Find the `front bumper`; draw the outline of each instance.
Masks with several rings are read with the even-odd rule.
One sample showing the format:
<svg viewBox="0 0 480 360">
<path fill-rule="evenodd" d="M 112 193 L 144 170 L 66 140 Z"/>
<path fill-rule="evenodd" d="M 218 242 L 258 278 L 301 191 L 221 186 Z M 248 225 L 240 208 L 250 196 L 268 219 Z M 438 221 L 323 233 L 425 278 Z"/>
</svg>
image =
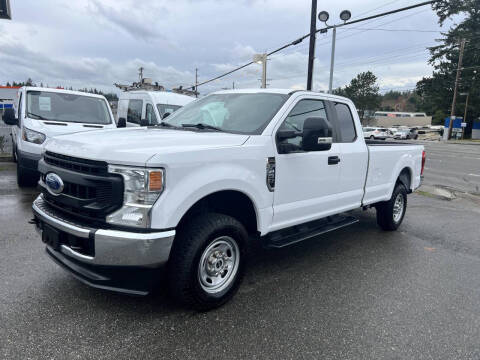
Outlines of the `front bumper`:
<svg viewBox="0 0 480 360">
<path fill-rule="evenodd" d="M 37 230 L 42 234 L 45 224 L 60 233 L 60 240 L 55 246 L 47 245 L 47 253 L 57 262 L 82 281 L 92 286 L 129 293 L 140 294 L 148 293 L 147 285 L 133 282 L 131 286 L 123 281 L 132 274 L 138 272 L 149 273 L 166 265 L 175 235 L 175 230 L 145 233 L 103 229 L 95 229 L 79 225 L 61 218 L 46 205 L 41 194 L 33 203 L 32 208 Z M 77 246 L 71 246 L 72 242 L 77 244 L 83 241 L 91 244 L 92 251 L 88 254 L 76 250 Z"/>
</svg>

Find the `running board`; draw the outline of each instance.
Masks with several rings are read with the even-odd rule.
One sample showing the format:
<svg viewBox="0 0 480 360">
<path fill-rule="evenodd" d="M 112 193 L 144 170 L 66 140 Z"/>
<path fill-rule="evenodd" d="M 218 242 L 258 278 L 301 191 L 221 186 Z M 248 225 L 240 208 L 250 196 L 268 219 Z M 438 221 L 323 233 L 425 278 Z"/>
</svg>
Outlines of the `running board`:
<svg viewBox="0 0 480 360">
<path fill-rule="evenodd" d="M 285 229 L 279 230 L 267 235 L 263 239 L 263 243 L 266 248 L 280 248 L 332 231 L 357 223 L 359 220 L 352 216 L 344 214 L 339 215 L 331 216 L 326 218 L 298 225 Z"/>
</svg>

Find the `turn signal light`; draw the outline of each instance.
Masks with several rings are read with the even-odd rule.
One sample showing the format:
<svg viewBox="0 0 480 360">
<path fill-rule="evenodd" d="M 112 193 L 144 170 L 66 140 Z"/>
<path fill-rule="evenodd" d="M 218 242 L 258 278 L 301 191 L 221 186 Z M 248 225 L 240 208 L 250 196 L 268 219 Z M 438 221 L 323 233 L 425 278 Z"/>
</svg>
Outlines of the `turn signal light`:
<svg viewBox="0 0 480 360">
<path fill-rule="evenodd" d="M 152 171 L 150 172 L 149 173 L 149 191 L 162 191 L 163 189 L 163 172 L 161 171 Z"/>
</svg>

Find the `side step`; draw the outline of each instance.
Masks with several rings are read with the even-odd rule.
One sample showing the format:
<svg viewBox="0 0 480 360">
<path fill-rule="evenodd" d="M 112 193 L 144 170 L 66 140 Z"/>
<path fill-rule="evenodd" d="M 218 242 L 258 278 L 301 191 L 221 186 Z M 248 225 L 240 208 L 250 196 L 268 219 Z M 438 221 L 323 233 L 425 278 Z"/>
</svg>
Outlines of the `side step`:
<svg viewBox="0 0 480 360">
<path fill-rule="evenodd" d="M 320 235 L 337 229 L 357 223 L 359 220 L 351 215 L 343 214 L 332 216 L 306 223 L 298 225 L 285 229 L 279 230 L 267 235 L 263 238 L 263 243 L 266 248 L 280 248 Z"/>
</svg>

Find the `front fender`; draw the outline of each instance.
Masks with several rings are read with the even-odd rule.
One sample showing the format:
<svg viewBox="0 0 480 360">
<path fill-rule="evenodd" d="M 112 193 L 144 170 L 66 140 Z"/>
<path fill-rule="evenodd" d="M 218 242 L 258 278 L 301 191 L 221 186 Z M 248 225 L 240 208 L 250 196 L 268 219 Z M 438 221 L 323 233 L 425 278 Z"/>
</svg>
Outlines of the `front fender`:
<svg viewBox="0 0 480 360">
<path fill-rule="evenodd" d="M 266 186 L 265 173 L 265 160 L 248 166 L 244 164 L 220 163 L 194 168 L 189 167 L 187 171 L 178 171 L 170 178 L 167 171 L 166 189 L 152 208 L 151 219 L 152 228 L 162 229 L 169 228 L 175 228 L 188 210 L 200 200 L 209 195 L 220 191 L 229 190 L 239 191 L 249 197 L 255 207 L 257 223 L 260 232 L 271 219 L 272 213 L 273 193 L 269 192 Z"/>
</svg>

